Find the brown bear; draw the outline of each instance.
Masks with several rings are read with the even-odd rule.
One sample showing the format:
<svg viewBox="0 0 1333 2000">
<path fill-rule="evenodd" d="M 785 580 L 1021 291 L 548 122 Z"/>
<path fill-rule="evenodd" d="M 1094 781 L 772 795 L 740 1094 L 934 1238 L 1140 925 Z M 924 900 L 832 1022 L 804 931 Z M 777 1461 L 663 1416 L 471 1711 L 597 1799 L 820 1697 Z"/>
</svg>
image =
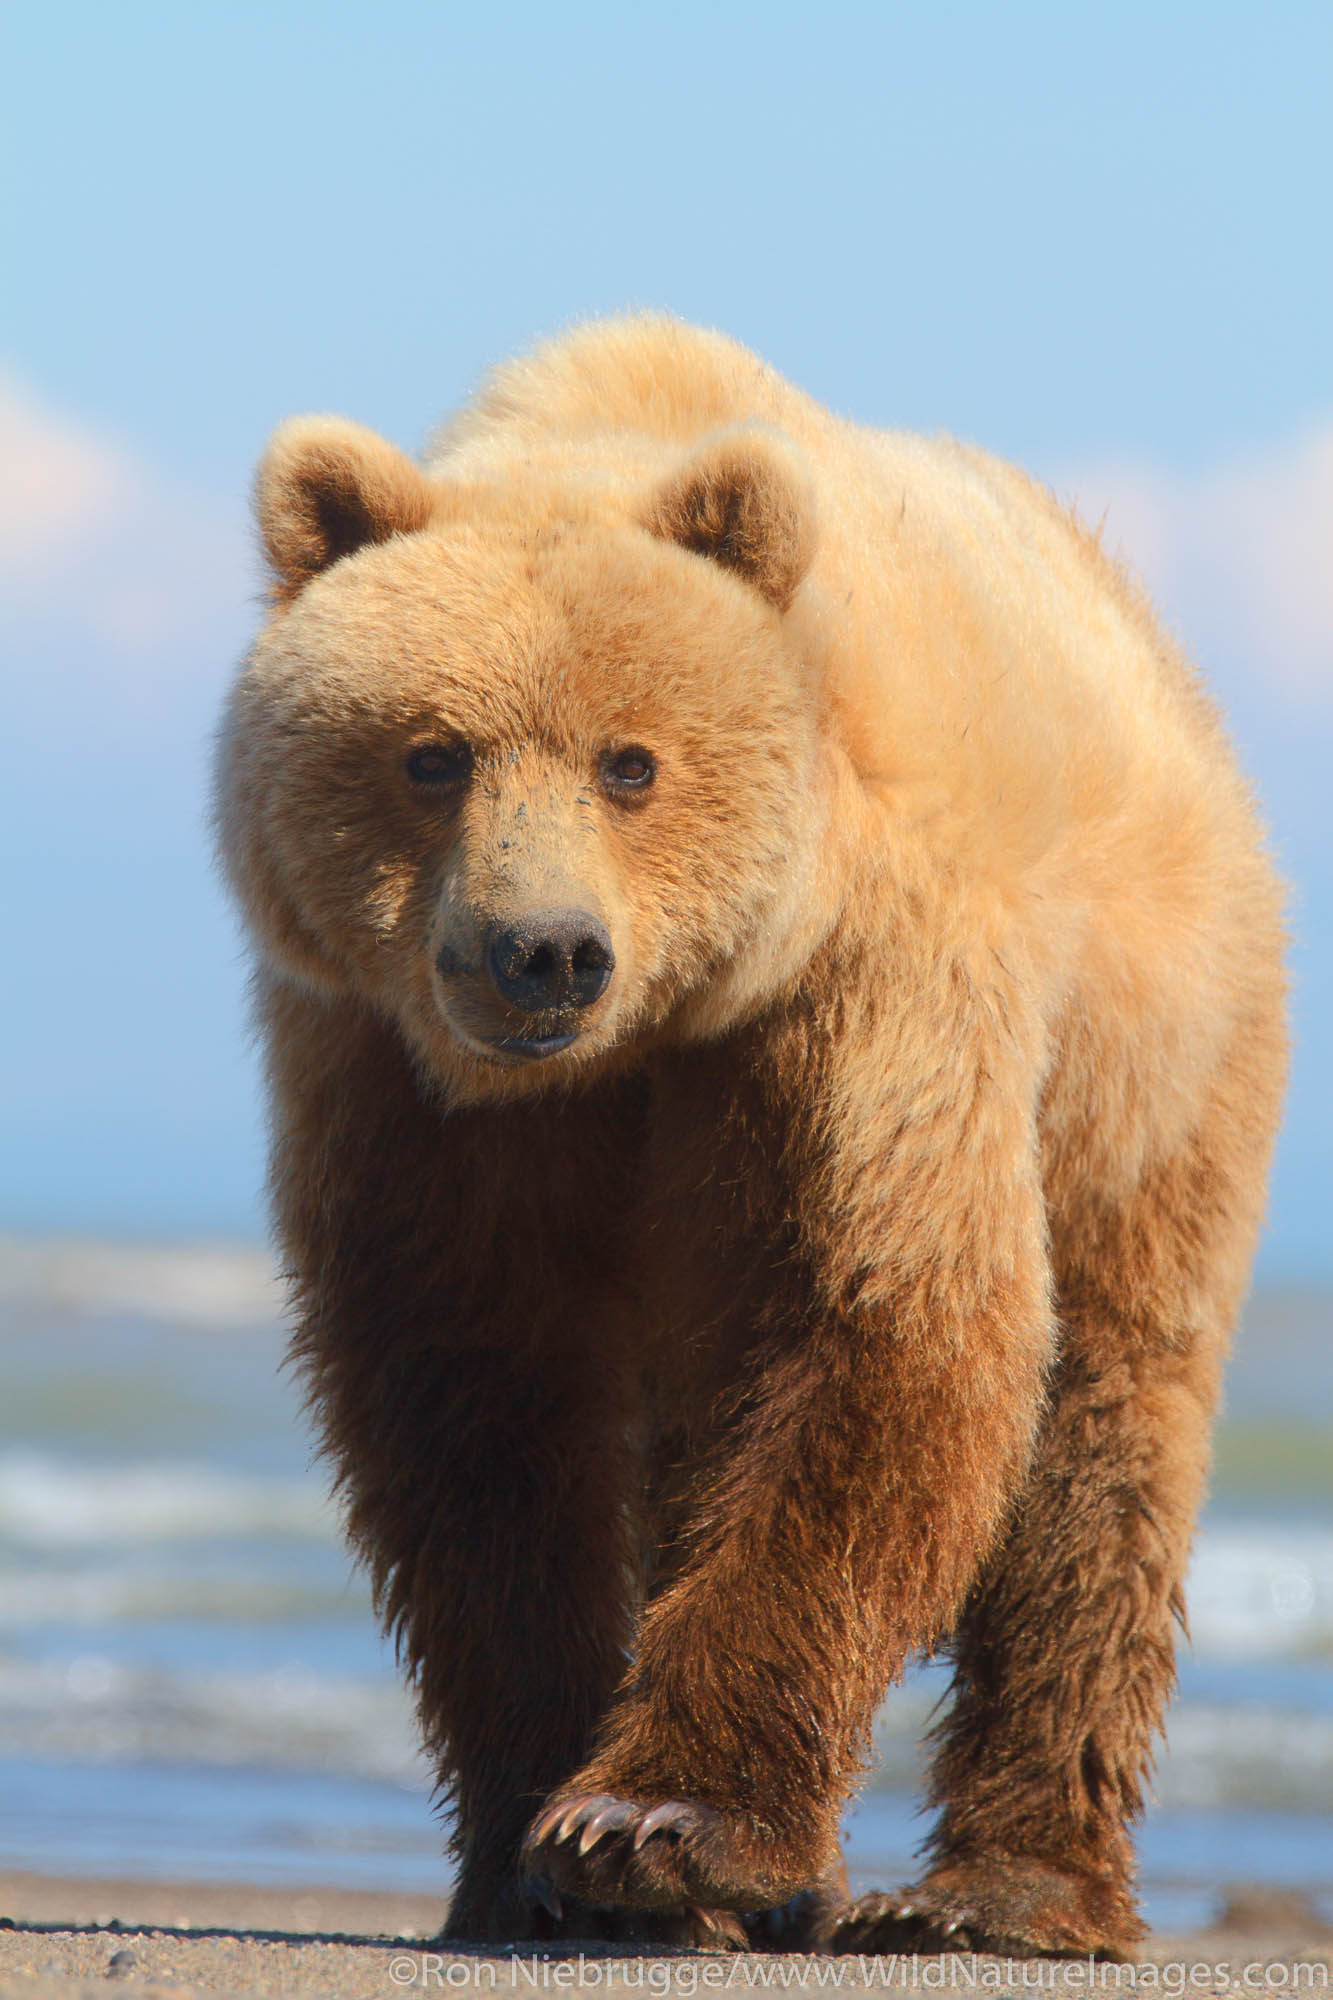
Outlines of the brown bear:
<svg viewBox="0 0 1333 2000">
<path fill-rule="evenodd" d="M 1133 585 L 1044 490 L 977 451 L 840 422 L 729 340 L 658 317 L 588 325 L 497 374 L 418 468 L 382 439 L 336 418 L 283 426 L 257 482 L 273 610 L 232 696 L 220 754 L 219 813 L 225 861 L 254 936 L 273 1105 L 272 1192 L 300 1322 L 295 1344 L 388 1629 L 397 1634 L 457 1829 L 452 1935 L 743 1936 L 737 1917 L 804 1906 L 832 1947 L 908 1941 L 1120 1954 L 1139 1936 L 1130 1833 L 1166 1700 L 1223 1353 L 1247 1282 L 1285 1069 L 1281 898 L 1252 801 L 1209 700 Z M 949 1647 L 957 1684 L 933 1768 L 939 1818 L 920 1886 L 839 1911 L 838 1827 L 878 1703 L 912 1655 Z"/>
</svg>

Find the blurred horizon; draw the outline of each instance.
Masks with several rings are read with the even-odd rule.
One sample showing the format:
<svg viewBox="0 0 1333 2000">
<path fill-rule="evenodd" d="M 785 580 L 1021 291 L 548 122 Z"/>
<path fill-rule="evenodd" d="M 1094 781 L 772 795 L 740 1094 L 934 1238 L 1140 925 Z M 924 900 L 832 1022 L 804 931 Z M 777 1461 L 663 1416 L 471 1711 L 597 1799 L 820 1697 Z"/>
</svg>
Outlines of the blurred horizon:
<svg viewBox="0 0 1333 2000">
<path fill-rule="evenodd" d="M 226 683 L 257 621 L 260 580 L 246 515 L 251 468 L 273 423 L 299 409 L 338 409 L 414 450 L 490 364 L 574 319 L 643 304 L 724 328 L 831 407 L 870 425 L 956 432 L 1022 464 L 1076 504 L 1143 578 L 1222 704 L 1293 888 L 1295 1072 L 1258 1272 L 1261 1285 L 1333 1285 L 1333 811 L 1333 268 L 1319 250 L 1333 170 L 1333 11 L 1315 4 L 1221 11 L 1201 5 L 903 9 L 685 4 L 662 16 L 595 3 L 487 14 L 425 4 L 175 7 L 142 0 L 108 12 L 78 0 L 58 14 L 29 10 L 10 24 L 3 265 L 15 275 L 0 356 L 0 697 L 0 862 L 15 949 L 4 998 L 0 1231 L 154 1241 L 263 1239 L 262 1105 L 245 1023 L 245 954 L 210 861 L 206 800 L 210 737 Z"/>
</svg>

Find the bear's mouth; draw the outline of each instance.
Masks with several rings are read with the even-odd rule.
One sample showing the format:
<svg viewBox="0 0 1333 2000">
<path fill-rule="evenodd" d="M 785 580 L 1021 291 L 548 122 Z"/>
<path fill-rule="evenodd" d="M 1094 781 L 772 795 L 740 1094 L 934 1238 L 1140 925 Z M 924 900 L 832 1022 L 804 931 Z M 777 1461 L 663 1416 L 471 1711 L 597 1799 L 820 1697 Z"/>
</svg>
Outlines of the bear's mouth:
<svg viewBox="0 0 1333 2000">
<path fill-rule="evenodd" d="M 571 1029 L 544 1036 L 523 1037 L 517 1036 L 503 1036 L 491 1038 L 488 1046 L 497 1053 L 527 1061 L 538 1061 L 556 1054 L 571 1046 L 578 1038 L 579 1030 Z"/>
</svg>

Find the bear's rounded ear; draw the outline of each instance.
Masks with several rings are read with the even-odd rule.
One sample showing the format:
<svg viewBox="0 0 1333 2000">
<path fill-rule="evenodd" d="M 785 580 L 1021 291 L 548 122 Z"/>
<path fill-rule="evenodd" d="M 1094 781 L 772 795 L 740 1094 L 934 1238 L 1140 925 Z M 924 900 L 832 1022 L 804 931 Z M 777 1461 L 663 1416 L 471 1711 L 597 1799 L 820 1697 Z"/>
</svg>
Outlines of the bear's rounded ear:
<svg viewBox="0 0 1333 2000">
<path fill-rule="evenodd" d="M 288 420 L 274 433 L 257 473 L 255 493 L 256 513 L 278 603 L 290 601 L 318 572 L 367 544 L 423 528 L 431 517 L 435 495 L 425 475 L 402 453 L 371 430 L 339 418 L 307 417 Z"/>
<path fill-rule="evenodd" d="M 651 532 L 735 571 L 780 611 L 786 610 L 812 562 L 816 543 L 814 494 L 811 478 L 796 448 L 780 433 L 746 425 L 720 433 L 701 447 L 657 492 L 644 522 Z"/>
</svg>

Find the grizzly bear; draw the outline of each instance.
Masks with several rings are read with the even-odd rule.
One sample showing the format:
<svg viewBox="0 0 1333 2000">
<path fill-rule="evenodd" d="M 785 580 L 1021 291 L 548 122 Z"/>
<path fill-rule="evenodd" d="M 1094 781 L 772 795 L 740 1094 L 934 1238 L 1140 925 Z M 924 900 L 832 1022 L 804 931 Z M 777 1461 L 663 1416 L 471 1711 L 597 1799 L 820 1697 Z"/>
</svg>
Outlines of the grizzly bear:
<svg viewBox="0 0 1333 2000">
<path fill-rule="evenodd" d="M 426 1742 L 456 1814 L 452 1936 L 714 1937 L 805 1919 L 807 1940 L 1123 1954 L 1139 1936 L 1130 1832 L 1173 1678 L 1173 1639 L 1225 1346 L 1247 1283 L 1285 1070 L 1281 898 L 1253 804 L 1212 706 L 1137 589 L 1047 492 L 976 450 L 838 421 L 730 340 L 654 316 L 589 325 L 497 373 L 418 467 L 377 436 L 333 417 L 282 426 L 259 471 L 257 512 L 272 579 L 272 613 L 237 683 L 223 732 L 217 804 L 225 862 L 254 938 L 272 1100 L 272 1195 L 299 1321 L 294 1343 L 384 1619 L 411 1674 Z M 943 1648 L 954 1660 L 955 1703 L 938 1732 L 927 1872 L 915 1889 L 842 1905 L 838 1828 L 879 1701 L 912 1657 Z"/>
</svg>

